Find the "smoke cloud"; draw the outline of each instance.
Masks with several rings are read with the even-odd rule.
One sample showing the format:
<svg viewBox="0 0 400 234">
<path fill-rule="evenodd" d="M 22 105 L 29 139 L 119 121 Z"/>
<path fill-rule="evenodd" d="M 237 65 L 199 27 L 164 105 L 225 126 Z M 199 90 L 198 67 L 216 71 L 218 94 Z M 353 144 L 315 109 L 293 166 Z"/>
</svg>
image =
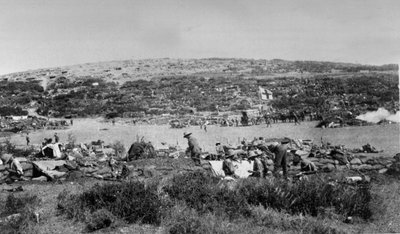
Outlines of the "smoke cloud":
<svg viewBox="0 0 400 234">
<path fill-rule="evenodd" d="M 400 111 L 396 111 L 398 112 L 396 114 L 392 114 L 387 110 L 384 108 L 380 108 L 376 111 L 368 112 L 364 114 L 357 116 L 356 119 L 364 120 L 365 121 L 374 123 L 378 123 L 379 121 L 386 120 L 394 122 L 400 123 Z"/>
</svg>

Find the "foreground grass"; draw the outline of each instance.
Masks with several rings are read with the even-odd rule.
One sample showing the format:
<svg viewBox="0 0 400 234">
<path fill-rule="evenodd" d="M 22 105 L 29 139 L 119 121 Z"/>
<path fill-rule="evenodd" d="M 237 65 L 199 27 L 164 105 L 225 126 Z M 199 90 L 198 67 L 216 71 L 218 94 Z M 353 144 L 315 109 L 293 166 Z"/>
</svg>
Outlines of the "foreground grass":
<svg viewBox="0 0 400 234">
<path fill-rule="evenodd" d="M 253 233 L 279 231 L 314 233 L 339 233 L 343 232 L 341 225 L 336 225 L 350 215 L 363 220 L 368 220 L 371 216 L 372 212 L 370 208 L 371 195 L 369 185 L 355 186 L 332 182 L 318 178 L 293 183 L 273 178 L 264 180 L 254 179 L 248 179 L 231 182 L 222 181 L 201 172 L 193 172 L 174 176 L 170 180 L 154 181 L 149 183 L 134 181 L 117 184 L 97 185 L 82 193 L 74 194 L 66 192 L 61 193 L 58 198 L 58 208 L 69 218 L 85 222 L 87 231 L 92 231 L 115 225 L 119 219 L 126 223 L 140 223 L 164 227 L 168 233 L 240 233 L 242 229 L 247 233 Z"/>
<path fill-rule="evenodd" d="M 149 181 L 145 183 L 133 182 L 116 184 L 104 181 L 88 180 L 58 183 L 20 183 L 25 188 L 23 192 L 14 193 L 14 197 L 37 196 L 41 200 L 37 207 L 40 217 L 40 223 L 32 221 L 30 225 L 19 229 L 21 233 L 80 233 L 92 230 L 103 233 L 229 233 L 342 233 L 367 233 L 400 232 L 398 207 L 400 207 L 400 184 L 398 179 L 391 179 L 384 176 L 378 181 L 373 179 L 372 185 L 369 189 L 371 197 L 369 204 L 372 216 L 366 219 L 353 214 L 354 224 L 342 223 L 347 214 L 333 206 L 317 208 L 317 215 L 313 217 L 310 211 L 304 212 L 296 212 L 285 209 L 277 209 L 252 199 L 246 200 L 252 196 L 244 194 L 246 199 L 244 208 L 236 212 L 231 208 L 237 206 L 232 201 L 238 198 L 223 199 L 223 195 L 216 196 L 223 191 L 230 191 L 231 196 L 239 196 L 246 187 L 252 184 L 255 191 L 264 183 L 273 183 L 273 181 L 241 180 L 237 183 L 222 182 L 203 175 L 190 173 L 160 180 Z M 141 184 L 137 192 L 147 190 L 156 196 L 160 206 L 156 206 L 158 217 L 152 225 L 142 221 L 141 216 L 137 216 L 136 221 L 123 218 L 103 207 L 99 208 L 93 208 L 93 212 L 87 208 L 95 206 L 79 206 L 75 199 L 81 199 L 84 193 L 100 195 L 105 186 L 113 185 L 121 190 L 114 190 L 114 195 L 118 195 L 128 184 L 133 190 L 137 184 Z M 177 185 L 173 180 L 182 181 L 183 176 L 188 182 L 192 181 L 193 185 L 182 189 L 182 193 L 196 193 L 195 187 L 203 186 L 217 189 L 206 189 L 213 199 L 202 197 L 195 207 L 183 199 L 172 196 L 172 189 Z M 0 212 L 4 212 L 7 198 L 11 193 L 0 192 Z M 225 203 L 219 207 L 211 208 L 203 202 L 224 199 Z M 59 204 L 67 206 L 67 202 L 71 203 L 67 208 L 59 209 Z M 69 216 L 65 209 L 77 210 Z M 0 233 L 9 233 L 4 229 L 0 229 Z M 130 200 L 136 200 L 136 197 L 125 197 Z M 323 182 L 329 178 L 321 178 Z M 231 210 L 231 214 L 223 210 Z M 350 191 L 355 191 L 353 185 Z M 102 198 L 101 203 L 107 200 Z M 5 185 L 0 185 L 1 190 Z M 111 205 L 114 200 L 109 200 Z M 125 191 L 131 191 L 127 187 Z M 141 214 L 133 210 L 137 214 Z"/>
</svg>

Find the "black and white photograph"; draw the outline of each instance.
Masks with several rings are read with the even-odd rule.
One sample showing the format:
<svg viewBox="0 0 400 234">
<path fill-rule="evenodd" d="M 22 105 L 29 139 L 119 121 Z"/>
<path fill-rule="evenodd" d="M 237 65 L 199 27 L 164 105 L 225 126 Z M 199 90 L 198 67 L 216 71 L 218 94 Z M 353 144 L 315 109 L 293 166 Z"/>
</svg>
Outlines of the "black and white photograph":
<svg viewBox="0 0 400 234">
<path fill-rule="evenodd" d="M 0 233 L 72 233 L 244 234 L 279 233 L 400 233 L 400 113 L 399 84 L 400 40 L 400 0 L 390 0 L 79 0 L 0 0 Z"/>
</svg>

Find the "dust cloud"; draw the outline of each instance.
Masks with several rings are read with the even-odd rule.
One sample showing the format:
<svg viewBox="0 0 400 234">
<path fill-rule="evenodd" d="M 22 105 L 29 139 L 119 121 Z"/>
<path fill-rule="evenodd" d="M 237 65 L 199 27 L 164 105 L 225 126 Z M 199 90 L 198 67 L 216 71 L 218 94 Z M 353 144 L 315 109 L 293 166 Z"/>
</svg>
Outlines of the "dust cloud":
<svg viewBox="0 0 400 234">
<path fill-rule="evenodd" d="M 369 122 L 376 123 L 377 123 L 383 120 L 386 120 L 399 123 L 400 121 L 400 111 L 396 111 L 398 112 L 396 114 L 392 114 L 387 110 L 384 108 L 380 108 L 376 111 L 368 112 L 364 114 L 360 115 L 355 118 Z"/>
</svg>

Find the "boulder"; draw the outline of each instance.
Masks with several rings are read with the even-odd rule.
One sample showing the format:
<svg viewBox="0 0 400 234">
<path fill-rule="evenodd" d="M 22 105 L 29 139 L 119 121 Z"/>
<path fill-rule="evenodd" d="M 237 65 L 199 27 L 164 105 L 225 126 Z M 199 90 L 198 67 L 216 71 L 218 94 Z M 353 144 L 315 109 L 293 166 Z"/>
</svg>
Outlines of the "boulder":
<svg viewBox="0 0 400 234">
<path fill-rule="evenodd" d="M 47 177 L 45 176 L 42 176 L 38 177 L 32 178 L 33 181 L 47 181 Z"/>
<path fill-rule="evenodd" d="M 343 165 L 336 165 L 336 170 L 341 171 L 348 170 L 349 168 L 347 166 Z"/>
<path fill-rule="evenodd" d="M 385 166 L 378 164 L 374 165 L 372 165 L 372 170 L 379 170 L 384 168 Z"/>
<path fill-rule="evenodd" d="M 329 159 L 323 159 L 325 158 L 321 159 L 317 162 L 324 164 L 335 164 L 335 160 Z"/>
<path fill-rule="evenodd" d="M 400 162 L 400 153 L 398 153 L 393 157 L 396 162 Z"/>
<path fill-rule="evenodd" d="M 390 168 L 388 168 L 387 173 L 388 174 L 392 175 L 396 175 L 399 176 L 400 174 L 400 162 L 395 162 L 395 164 L 394 162 Z"/>
<path fill-rule="evenodd" d="M 383 174 L 387 172 L 389 170 L 387 168 L 382 168 L 384 169 L 380 169 L 378 172 L 378 173 Z"/>
<path fill-rule="evenodd" d="M 268 166 L 274 165 L 274 164 L 273 160 L 269 159 L 265 160 L 265 161 Z"/>
<path fill-rule="evenodd" d="M 368 164 L 360 164 L 362 165 L 357 165 L 359 170 L 365 171 L 368 170 L 372 170 L 373 168 L 374 167 Z"/>
<path fill-rule="evenodd" d="M 363 164 L 361 160 L 359 158 L 355 158 L 351 160 L 350 163 L 352 165 L 359 165 Z"/>
<path fill-rule="evenodd" d="M 322 168 L 322 171 L 327 172 L 333 172 L 331 171 L 335 170 L 335 166 L 333 164 L 327 163 L 329 164 L 325 164 Z"/>
</svg>

